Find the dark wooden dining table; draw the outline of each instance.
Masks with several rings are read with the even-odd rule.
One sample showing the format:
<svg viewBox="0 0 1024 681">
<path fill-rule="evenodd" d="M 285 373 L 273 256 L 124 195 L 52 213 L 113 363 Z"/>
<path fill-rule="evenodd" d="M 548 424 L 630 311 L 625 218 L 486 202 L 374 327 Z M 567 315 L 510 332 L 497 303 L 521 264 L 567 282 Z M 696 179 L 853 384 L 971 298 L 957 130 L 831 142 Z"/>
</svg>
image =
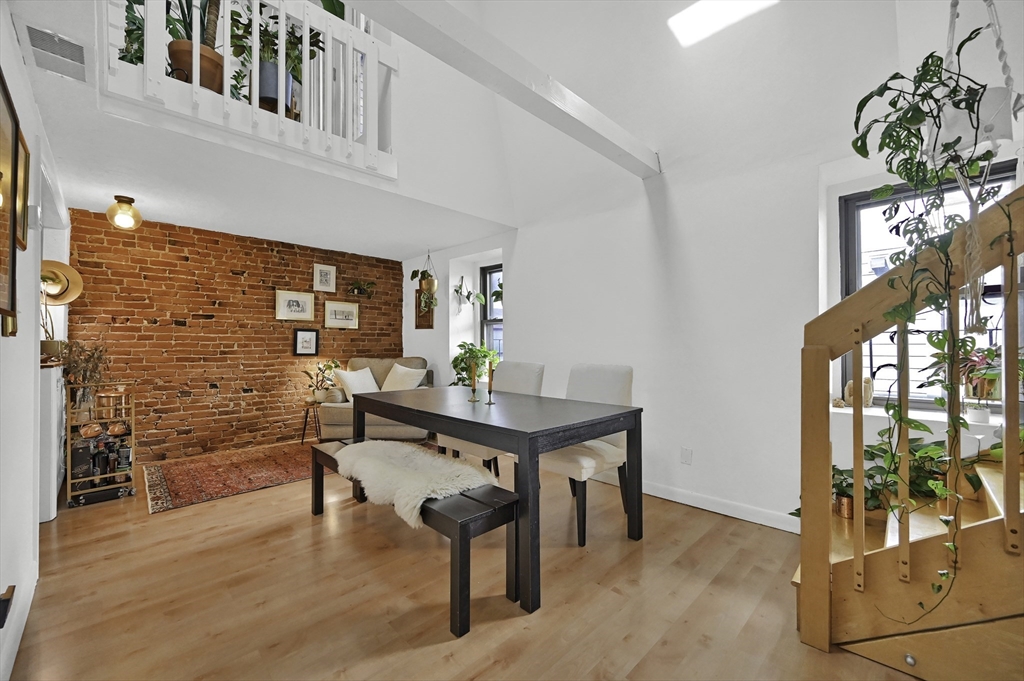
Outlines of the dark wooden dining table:
<svg viewBox="0 0 1024 681">
<path fill-rule="evenodd" d="M 369 413 L 426 430 L 518 455 L 516 490 L 519 496 L 519 594 L 521 607 L 528 612 L 536 611 L 541 605 L 540 569 L 539 457 L 543 453 L 624 431 L 627 439 L 626 483 L 627 535 L 631 540 L 641 540 L 643 536 L 642 498 L 641 425 L 642 408 L 494 391 L 492 405 L 486 405 L 487 393 L 478 389 L 479 402 L 468 402 L 472 391 L 467 387 L 451 387 L 361 394 L 354 395 L 353 436 L 357 440 L 365 435 L 365 414 Z"/>
</svg>

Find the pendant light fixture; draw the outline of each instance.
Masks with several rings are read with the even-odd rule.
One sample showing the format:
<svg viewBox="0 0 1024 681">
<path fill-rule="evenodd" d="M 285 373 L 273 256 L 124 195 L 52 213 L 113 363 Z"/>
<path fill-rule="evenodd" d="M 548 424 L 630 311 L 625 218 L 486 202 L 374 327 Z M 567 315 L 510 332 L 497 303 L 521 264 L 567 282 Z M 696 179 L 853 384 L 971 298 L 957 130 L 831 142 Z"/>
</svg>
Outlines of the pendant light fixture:
<svg viewBox="0 0 1024 681">
<path fill-rule="evenodd" d="M 142 221 L 141 215 L 137 208 L 133 207 L 134 199 L 131 197 L 120 195 L 114 195 L 115 202 L 107 209 L 106 214 L 108 220 L 114 227 L 122 230 L 131 231 L 137 229 Z"/>
</svg>

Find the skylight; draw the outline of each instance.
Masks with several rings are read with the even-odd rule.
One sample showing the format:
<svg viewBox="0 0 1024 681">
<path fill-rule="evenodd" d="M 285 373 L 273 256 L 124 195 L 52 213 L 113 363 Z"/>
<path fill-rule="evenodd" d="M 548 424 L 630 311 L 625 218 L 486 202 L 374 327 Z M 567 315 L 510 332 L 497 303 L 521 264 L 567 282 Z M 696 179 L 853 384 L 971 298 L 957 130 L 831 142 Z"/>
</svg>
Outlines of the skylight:
<svg viewBox="0 0 1024 681">
<path fill-rule="evenodd" d="M 668 20 L 668 25 L 681 45 L 685 47 L 689 47 L 737 22 L 777 3 L 780 0 L 699 0 Z"/>
</svg>

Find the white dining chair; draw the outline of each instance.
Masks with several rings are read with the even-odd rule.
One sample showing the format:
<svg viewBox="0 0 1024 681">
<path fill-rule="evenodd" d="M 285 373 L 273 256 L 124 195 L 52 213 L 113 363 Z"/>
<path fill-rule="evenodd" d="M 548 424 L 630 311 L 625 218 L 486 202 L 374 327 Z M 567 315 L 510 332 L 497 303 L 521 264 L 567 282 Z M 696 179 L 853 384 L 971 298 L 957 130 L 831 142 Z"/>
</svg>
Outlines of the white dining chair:
<svg viewBox="0 0 1024 681">
<path fill-rule="evenodd" d="M 540 395 L 545 367 L 541 364 L 525 362 L 501 361 L 494 367 L 492 391 L 533 395 Z M 445 435 L 438 434 L 437 443 L 439 447 L 451 451 L 452 455 L 480 460 L 485 468 L 500 476 L 498 457 L 507 453 L 500 450 L 472 443 Z"/>
<path fill-rule="evenodd" d="M 612 468 L 617 468 L 623 510 L 626 511 L 626 434 L 622 432 L 539 455 L 539 465 L 541 469 L 569 477 L 571 491 L 576 500 L 578 545 L 582 547 L 586 545 L 586 511 L 587 479 Z M 566 395 L 567 399 L 627 406 L 632 406 L 632 388 L 633 370 L 631 366 L 613 365 L 577 364 L 571 368 Z"/>
</svg>

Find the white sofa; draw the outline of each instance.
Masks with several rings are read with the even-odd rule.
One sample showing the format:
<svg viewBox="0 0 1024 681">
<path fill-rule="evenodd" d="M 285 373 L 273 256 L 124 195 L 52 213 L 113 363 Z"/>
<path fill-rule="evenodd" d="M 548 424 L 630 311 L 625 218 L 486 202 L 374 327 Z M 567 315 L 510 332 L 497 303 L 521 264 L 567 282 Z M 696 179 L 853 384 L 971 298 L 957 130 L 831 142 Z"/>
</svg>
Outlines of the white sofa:
<svg viewBox="0 0 1024 681">
<path fill-rule="evenodd" d="M 343 398 L 344 402 L 320 404 L 319 415 L 321 431 L 321 441 L 341 440 L 351 438 L 353 434 L 353 403 Z M 365 435 L 371 439 L 404 440 L 421 440 L 426 437 L 427 431 L 367 413 Z M 353 358 L 348 361 L 348 371 L 358 371 L 366 367 L 370 369 L 378 388 L 382 386 L 392 367 L 396 363 L 411 369 L 427 369 L 427 361 L 421 357 L 402 357 L 400 358 Z M 428 370 L 419 387 L 433 387 L 432 371 Z"/>
</svg>

